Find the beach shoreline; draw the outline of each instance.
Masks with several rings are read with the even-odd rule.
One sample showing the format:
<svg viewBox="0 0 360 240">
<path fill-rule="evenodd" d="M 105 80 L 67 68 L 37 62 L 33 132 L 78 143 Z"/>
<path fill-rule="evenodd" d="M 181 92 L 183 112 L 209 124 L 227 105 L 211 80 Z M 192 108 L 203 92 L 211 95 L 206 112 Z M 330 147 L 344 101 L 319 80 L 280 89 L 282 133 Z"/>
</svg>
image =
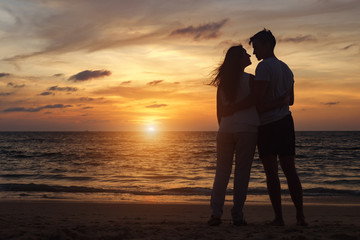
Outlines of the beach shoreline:
<svg viewBox="0 0 360 240">
<path fill-rule="evenodd" d="M 224 207 L 223 224 L 217 227 L 209 227 L 206 223 L 210 215 L 210 208 L 207 204 L 161 203 L 140 203 L 73 201 L 45 200 L 17 200 L 13 201 L 5 200 L 0 201 L 0 239 L 360 239 L 360 205 L 350 199 L 346 202 L 335 204 L 333 198 L 323 198 L 321 202 L 305 203 L 305 213 L 309 226 L 301 227 L 295 225 L 295 210 L 292 204 L 285 203 L 283 206 L 285 227 L 275 227 L 266 225 L 267 221 L 272 220 L 273 214 L 270 203 L 246 203 L 244 211 L 248 225 L 240 227 L 233 226 L 230 213 L 231 204 L 227 203 Z"/>
<path fill-rule="evenodd" d="M 8 196 L 6 197 L 0 198 L 0 202 L 60 202 L 72 202 L 76 203 L 81 202 L 87 203 L 118 204 L 162 204 L 169 205 L 167 204 L 182 205 L 210 205 L 210 196 L 200 199 L 183 196 L 146 196 L 142 198 L 138 197 L 132 197 L 131 200 L 123 200 L 119 197 L 106 199 L 105 197 L 99 198 L 83 198 L 68 198 L 50 197 L 46 196 L 42 198 L 27 198 L 15 197 L 13 198 Z M 360 206 L 360 196 L 303 196 L 303 205 L 332 205 L 336 206 L 340 205 L 355 206 Z M 270 204 L 270 198 L 266 195 L 256 196 L 252 195 L 248 195 L 245 204 L 258 205 L 266 205 Z M 289 195 L 282 195 L 282 205 L 294 205 Z M 224 205 L 232 205 L 232 195 L 227 195 Z"/>
</svg>

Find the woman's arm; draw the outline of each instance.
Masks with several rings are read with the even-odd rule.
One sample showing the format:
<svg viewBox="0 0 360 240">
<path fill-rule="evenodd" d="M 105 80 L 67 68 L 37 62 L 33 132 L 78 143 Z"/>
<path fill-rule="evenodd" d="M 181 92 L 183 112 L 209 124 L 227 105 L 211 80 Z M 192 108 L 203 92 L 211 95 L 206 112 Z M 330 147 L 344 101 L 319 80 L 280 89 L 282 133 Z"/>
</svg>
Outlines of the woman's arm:
<svg viewBox="0 0 360 240">
<path fill-rule="evenodd" d="M 231 104 L 223 108 L 222 114 L 225 116 L 231 115 L 236 112 L 250 107 L 255 105 L 256 99 L 252 89 L 254 84 L 254 75 L 250 75 L 249 78 L 249 83 L 251 91 L 250 95 L 249 95 L 243 99 L 241 101 L 234 104 Z"/>
<path fill-rule="evenodd" d="M 259 102 L 257 105 L 257 109 L 259 113 L 266 112 L 274 109 L 279 108 L 286 105 L 293 105 L 294 103 L 294 89 L 292 86 L 292 89 L 288 92 L 279 98 L 271 102 Z"/>
<path fill-rule="evenodd" d="M 289 100 L 289 104 L 291 107 L 294 103 L 294 87 L 293 85 L 291 91 L 290 89 L 289 98 L 290 98 Z"/>
</svg>

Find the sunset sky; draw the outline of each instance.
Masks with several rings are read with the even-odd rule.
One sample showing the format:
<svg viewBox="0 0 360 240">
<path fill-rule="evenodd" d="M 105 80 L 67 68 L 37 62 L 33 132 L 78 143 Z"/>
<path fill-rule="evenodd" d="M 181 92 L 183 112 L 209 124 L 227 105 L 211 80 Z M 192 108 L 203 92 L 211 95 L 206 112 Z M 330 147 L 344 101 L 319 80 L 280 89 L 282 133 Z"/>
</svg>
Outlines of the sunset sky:
<svg viewBox="0 0 360 240">
<path fill-rule="evenodd" d="M 206 85 L 211 81 L 211 73 L 223 59 L 225 52 L 231 45 L 242 43 L 251 55 L 252 65 L 245 70 L 253 74 L 258 61 L 252 54 L 252 48 L 248 44 L 249 37 L 264 28 L 270 29 L 277 39 L 275 54 L 290 66 L 295 76 L 295 104 L 292 108 L 296 130 L 360 130 L 360 0 L 257 0 L 229 0 L 225 1 L 211 0 L 67 0 L 0 0 L 0 131 L 74 131 L 108 131 L 143 130 L 152 127 L 157 130 L 170 131 L 188 131 L 217 130 L 215 106 L 216 87 Z"/>
</svg>

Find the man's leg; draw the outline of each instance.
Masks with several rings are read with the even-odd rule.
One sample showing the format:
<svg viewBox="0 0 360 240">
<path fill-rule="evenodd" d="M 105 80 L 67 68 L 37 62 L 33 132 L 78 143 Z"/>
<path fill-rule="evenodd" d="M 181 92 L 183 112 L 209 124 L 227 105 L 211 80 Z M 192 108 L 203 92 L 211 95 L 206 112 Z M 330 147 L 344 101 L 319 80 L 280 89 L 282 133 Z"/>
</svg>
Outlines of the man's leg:
<svg viewBox="0 0 360 240">
<path fill-rule="evenodd" d="M 264 168 L 266 175 L 267 186 L 268 192 L 274 211 L 275 215 L 275 220 L 271 223 L 274 225 L 280 225 L 278 226 L 284 225 L 281 202 L 281 189 L 280 182 L 278 174 L 278 169 L 277 156 L 275 155 L 268 155 L 264 156 L 261 156 L 261 158 Z"/>
<path fill-rule="evenodd" d="M 293 155 L 289 155 L 287 156 L 279 156 L 281 166 L 284 173 L 287 179 L 288 186 L 291 197 L 294 204 L 296 208 L 297 213 L 296 218 L 297 216 L 297 224 L 300 225 L 306 225 L 303 209 L 303 199 L 302 188 L 301 183 L 296 170 L 295 163 L 295 156 Z"/>
<path fill-rule="evenodd" d="M 281 137 L 281 143 L 279 149 L 279 158 L 281 166 L 286 177 L 290 194 L 296 208 L 297 214 L 297 224 L 305 226 L 306 224 L 304 215 L 303 210 L 303 199 L 302 188 L 301 183 L 296 170 L 295 163 L 295 132 L 293 119 L 291 115 L 289 115 L 283 119 L 281 123 L 281 130 L 278 132 Z"/>
</svg>

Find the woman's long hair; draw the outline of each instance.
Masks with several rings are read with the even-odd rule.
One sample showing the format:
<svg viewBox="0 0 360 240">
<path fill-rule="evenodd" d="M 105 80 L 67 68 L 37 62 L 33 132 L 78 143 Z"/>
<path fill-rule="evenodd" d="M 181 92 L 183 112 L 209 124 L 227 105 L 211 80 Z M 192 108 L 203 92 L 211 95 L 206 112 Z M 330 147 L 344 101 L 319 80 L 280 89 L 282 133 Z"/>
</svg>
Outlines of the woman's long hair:
<svg viewBox="0 0 360 240">
<path fill-rule="evenodd" d="M 243 55 L 245 51 L 241 44 L 236 46 L 233 46 L 229 48 L 226 54 L 225 58 L 223 62 L 214 72 L 213 76 L 215 76 L 209 84 L 219 88 L 224 92 L 226 98 L 229 102 L 233 102 L 236 100 L 236 96 L 238 88 L 238 83 L 240 75 L 244 70 L 240 67 L 240 60 Z"/>
</svg>

